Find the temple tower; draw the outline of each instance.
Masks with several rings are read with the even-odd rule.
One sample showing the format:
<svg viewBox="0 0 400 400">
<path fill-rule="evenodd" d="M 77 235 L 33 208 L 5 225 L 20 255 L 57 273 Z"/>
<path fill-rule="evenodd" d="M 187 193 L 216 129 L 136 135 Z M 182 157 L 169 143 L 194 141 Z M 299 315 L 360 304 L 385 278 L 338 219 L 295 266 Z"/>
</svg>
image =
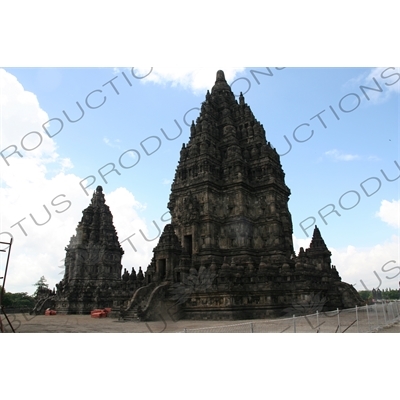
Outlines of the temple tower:
<svg viewBox="0 0 400 400">
<path fill-rule="evenodd" d="M 284 176 L 277 151 L 267 142 L 264 128 L 256 119 L 241 93 L 238 102 L 226 81 L 223 71 L 218 71 L 216 81 L 211 93 L 207 93 L 196 122 L 192 124 L 189 143 L 182 147 L 168 206 L 172 217 L 172 224 L 185 253 L 191 259 L 190 264 L 198 269 L 201 264 L 211 264 L 212 258 L 221 266 L 225 257 L 247 257 L 258 264 L 263 256 L 265 262 L 273 262 L 290 257 L 293 253 L 291 216 L 288 209 L 289 190 L 284 181 Z"/>
<path fill-rule="evenodd" d="M 119 243 L 118 238 L 113 222 L 113 218 L 108 205 L 106 205 L 102 187 L 98 186 L 92 197 L 90 205 L 83 212 L 83 216 L 76 229 L 76 234 L 71 237 L 69 245 L 65 248 L 66 252 L 65 263 L 65 272 L 63 280 L 57 286 L 57 298 L 56 303 L 57 311 L 69 313 L 87 313 L 96 308 L 115 307 L 121 300 L 121 259 L 124 252 Z"/>
<path fill-rule="evenodd" d="M 325 310 L 353 306 L 362 303 L 354 288 L 342 282 L 337 270 L 331 263 L 331 254 L 316 226 L 310 247 L 295 254 L 292 241 L 292 221 L 288 206 L 290 191 L 285 182 L 279 155 L 267 140 L 263 126 L 254 116 L 242 93 L 236 101 L 222 71 L 218 71 L 215 84 L 202 103 L 199 117 L 191 125 L 189 142 L 182 146 L 168 205 L 172 217 L 171 224 L 166 226 L 155 249 L 153 258 L 146 272 L 146 283 L 170 288 L 161 303 L 165 306 L 178 299 L 179 313 L 186 318 L 229 318 L 262 318 L 273 315 L 281 315 L 295 304 L 312 301 L 316 292 L 326 302 L 317 306 Z M 152 302 L 147 303 L 147 310 L 156 310 L 160 303 Z"/>
<path fill-rule="evenodd" d="M 92 197 L 91 203 L 83 212 L 82 220 L 78 225 L 76 229 L 76 235 L 72 236 L 69 244 L 66 248 L 65 271 L 64 283 L 71 283 L 82 280 L 102 281 L 107 280 L 121 280 L 121 259 L 124 252 L 119 244 L 118 237 L 113 222 L 113 218 L 108 205 L 106 205 L 102 187 L 98 186 Z"/>
</svg>

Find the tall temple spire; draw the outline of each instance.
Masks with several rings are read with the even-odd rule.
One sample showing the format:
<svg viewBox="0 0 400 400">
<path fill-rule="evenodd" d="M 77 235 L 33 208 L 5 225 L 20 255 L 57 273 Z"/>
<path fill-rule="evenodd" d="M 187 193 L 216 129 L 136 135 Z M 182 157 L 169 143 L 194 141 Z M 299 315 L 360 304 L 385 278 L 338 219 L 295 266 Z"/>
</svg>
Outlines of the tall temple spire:
<svg viewBox="0 0 400 400">
<path fill-rule="evenodd" d="M 222 70 L 217 72 L 215 85 L 202 104 L 200 115 L 191 127 L 191 134 L 188 144 L 182 147 L 180 160 L 172 187 L 169 205 L 172 218 L 172 224 L 182 244 L 185 236 L 192 236 L 193 255 L 212 254 L 216 260 L 242 253 L 250 254 L 257 258 L 274 254 L 284 254 L 288 256 L 293 255 L 291 215 L 288 210 L 288 202 L 290 191 L 284 181 L 284 176 L 278 154 L 267 142 L 264 128 L 256 118 L 241 94 L 238 102 L 226 80 Z"/>
<path fill-rule="evenodd" d="M 105 204 L 105 199 L 102 187 L 98 186 L 95 191 L 91 200 L 91 204 L 82 212 L 83 216 L 76 229 L 76 235 L 72 236 L 69 244 L 66 249 L 65 268 L 65 281 L 81 280 L 82 279 L 99 280 L 110 279 L 119 280 L 121 276 L 121 258 L 124 252 L 119 242 L 116 230 L 113 223 L 113 217 L 107 204 Z"/>
<path fill-rule="evenodd" d="M 121 300 L 124 287 L 121 286 L 121 273 L 122 267 L 121 260 L 124 252 L 120 244 L 116 230 L 113 223 L 113 216 L 106 202 L 102 187 L 98 186 L 93 194 L 90 204 L 82 213 L 82 218 L 76 229 L 76 234 L 72 236 L 66 249 L 64 278 L 57 285 L 57 310 L 69 313 L 86 313 L 96 308 L 109 307 Z M 123 275 L 126 282 L 127 273 Z"/>
</svg>

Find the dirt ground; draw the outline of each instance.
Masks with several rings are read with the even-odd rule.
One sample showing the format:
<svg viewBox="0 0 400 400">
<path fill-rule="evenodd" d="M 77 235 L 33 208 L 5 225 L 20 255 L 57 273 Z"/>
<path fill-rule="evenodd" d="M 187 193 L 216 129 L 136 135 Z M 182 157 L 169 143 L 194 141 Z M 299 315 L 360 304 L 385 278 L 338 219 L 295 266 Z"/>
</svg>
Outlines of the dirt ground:
<svg viewBox="0 0 400 400">
<path fill-rule="evenodd" d="M 386 327 L 379 331 L 379 333 L 400 333 L 400 322 L 396 322 L 398 323 L 391 325 L 393 326 Z"/>
<path fill-rule="evenodd" d="M 8 317 L 17 333 L 171 333 L 175 332 L 214 333 L 248 333 L 252 332 L 291 333 L 295 331 L 299 333 L 334 333 L 335 331 L 353 333 L 358 332 L 366 332 L 370 329 L 356 329 L 354 325 L 346 329 L 351 323 L 347 324 L 344 320 L 338 331 L 335 321 L 329 320 L 327 324 L 321 324 L 319 328 L 311 320 L 306 322 L 299 320 L 294 328 L 291 320 L 258 321 L 214 321 L 208 320 L 198 321 L 184 320 L 176 321 L 169 319 L 155 322 L 121 321 L 115 318 L 92 318 L 88 315 L 79 315 L 33 316 L 26 314 L 13 314 Z M 400 333 L 400 321 L 387 327 L 372 330 L 381 333 Z M 2 315 L 3 324 L 7 332 L 12 332 L 6 321 Z"/>
</svg>

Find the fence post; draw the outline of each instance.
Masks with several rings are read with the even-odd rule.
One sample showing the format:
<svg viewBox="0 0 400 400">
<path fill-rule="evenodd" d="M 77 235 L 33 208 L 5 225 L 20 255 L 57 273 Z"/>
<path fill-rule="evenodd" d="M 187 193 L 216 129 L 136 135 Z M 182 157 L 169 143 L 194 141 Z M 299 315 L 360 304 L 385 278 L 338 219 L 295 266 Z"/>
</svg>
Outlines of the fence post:
<svg viewBox="0 0 400 400">
<path fill-rule="evenodd" d="M 386 312 L 385 307 L 386 303 L 387 302 L 383 300 L 382 307 L 383 305 L 383 309 L 384 319 L 385 325 L 387 325 Z"/>
<path fill-rule="evenodd" d="M 187 328 L 184 328 L 184 333 L 187 333 Z"/>
<path fill-rule="evenodd" d="M 357 304 L 355 308 L 356 310 L 356 314 L 357 328 L 357 333 L 359 333 L 359 326 L 358 313 L 358 309 Z"/>
<path fill-rule="evenodd" d="M 316 313 L 317 317 L 317 331 L 320 331 L 319 324 L 319 313 L 317 309 Z"/>
<path fill-rule="evenodd" d="M 367 303 L 366 307 L 367 313 L 367 317 L 368 321 L 369 331 L 373 330 L 371 328 L 369 313 L 369 306 Z"/>
<path fill-rule="evenodd" d="M 393 302 L 390 303 L 390 304 L 392 315 L 392 323 L 396 322 L 395 321 L 395 317 L 393 309 Z"/>
<path fill-rule="evenodd" d="M 294 333 L 296 333 L 296 324 L 295 315 L 293 315 L 293 325 Z"/>
<path fill-rule="evenodd" d="M 253 323 L 250 324 L 250 329 L 251 333 L 254 333 L 254 330 Z"/>
<path fill-rule="evenodd" d="M 339 312 L 339 308 L 337 308 L 338 322 L 339 332 L 341 333 L 340 319 Z"/>
<path fill-rule="evenodd" d="M 377 307 L 377 303 L 375 303 L 375 311 L 377 322 L 377 330 L 379 327 L 379 321 Z"/>
</svg>

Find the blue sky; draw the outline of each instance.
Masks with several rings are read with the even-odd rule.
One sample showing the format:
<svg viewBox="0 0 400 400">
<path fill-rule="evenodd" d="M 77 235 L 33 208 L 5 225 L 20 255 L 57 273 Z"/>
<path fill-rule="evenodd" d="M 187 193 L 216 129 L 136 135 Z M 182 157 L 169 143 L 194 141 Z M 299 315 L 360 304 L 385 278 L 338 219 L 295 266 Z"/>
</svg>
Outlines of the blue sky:
<svg viewBox="0 0 400 400">
<path fill-rule="evenodd" d="M 382 287 L 398 287 L 400 268 L 388 270 L 400 265 L 399 154 L 400 69 L 390 68 L 243 68 L 128 68 L 1 68 L 1 150 L 6 159 L 0 158 L 1 186 L 1 232 L 10 232 L 14 238 L 7 290 L 33 292 L 32 284 L 44 275 L 52 286 L 62 278 L 64 251 L 97 185 L 103 186 L 121 242 L 130 236 L 132 245 L 125 241 L 122 245 L 125 251 L 123 267 L 147 268 L 158 233 L 168 218 L 166 207 L 181 145 L 188 142 L 189 128 L 186 124 L 197 118 L 198 110 L 207 90 L 213 86 L 217 69 L 223 69 L 235 93 L 246 92 L 245 99 L 267 132 L 267 138 L 278 151 L 291 193 L 289 208 L 292 215 L 295 249 L 308 246 L 313 225 L 317 223 L 332 254 L 332 261 L 345 281 L 355 284 L 357 289 L 377 287 L 379 283 L 374 270 L 382 280 Z M 42 125 L 50 120 L 45 126 L 52 138 L 46 135 Z M 8 240 L 10 235 L 3 233 L 0 240 Z M 22 156 L 13 153 L 14 149 L 15 145 Z M 88 186 L 89 197 L 82 187 Z"/>
</svg>

